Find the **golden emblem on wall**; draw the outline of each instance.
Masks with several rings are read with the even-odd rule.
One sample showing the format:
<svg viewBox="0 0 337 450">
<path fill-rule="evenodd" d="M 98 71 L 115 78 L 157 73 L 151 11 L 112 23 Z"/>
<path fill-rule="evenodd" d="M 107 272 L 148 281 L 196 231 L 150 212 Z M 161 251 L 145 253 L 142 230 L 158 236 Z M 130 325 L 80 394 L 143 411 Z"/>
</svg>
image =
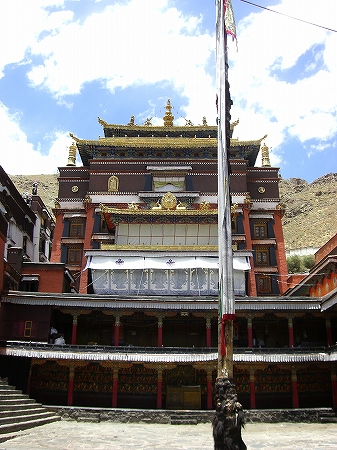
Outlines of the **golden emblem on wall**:
<svg viewBox="0 0 337 450">
<path fill-rule="evenodd" d="M 264 193 L 266 189 L 264 188 L 266 187 L 261 186 L 258 188 L 258 192 L 262 194 L 263 193 Z"/>
<path fill-rule="evenodd" d="M 73 193 L 74 192 L 75 193 L 76 191 L 77 193 L 79 189 L 78 186 L 74 185 L 73 185 L 71 189 Z"/>
<path fill-rule="evenodd" d="M 175 195 L 170 192 L 166 192 L 162 198 L 161 203 L 162 207 L 165 209 L 171 210 L 176 208 L 177 204 L 177 199 Z"/>
<path fill-rule="evenodd" d="M 119 187 L 119 180 L 117 176 L 111 176 L 108 180 L 108 192 L 114 192 L 118 191 Z"/>
</svg>

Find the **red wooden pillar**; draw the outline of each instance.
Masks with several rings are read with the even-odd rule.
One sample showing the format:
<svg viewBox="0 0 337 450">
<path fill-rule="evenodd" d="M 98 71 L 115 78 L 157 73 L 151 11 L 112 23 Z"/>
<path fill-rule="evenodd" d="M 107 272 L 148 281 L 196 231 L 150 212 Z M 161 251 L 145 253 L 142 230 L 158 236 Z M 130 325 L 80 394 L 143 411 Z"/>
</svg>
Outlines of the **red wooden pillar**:
<svg viewBox="0 0 337 450">
<path fill-rule="evenodd" d="M 210 317 L 206 317 L 206 347 L 209 348 L 211 347 L 211 319 Z"/>
<path fill-rule="evenodd" d="M 120 316 L 115 316 L 115 329 L 114 340 L 115 346 L 119 346 L 119 340 L 120 322 Z"/>
<path fill-rule="evenodd" d="M 207 372 L 207 409 L 209 410 L 213 409 L 213 385 L 212 374 L 212 370 L 208 369 Z"/>
<path fill-rule="evenodd" d="M 289 342 L 289 346 L 290 348 L 294 347 L 294 339 L 293 324 L 293 320 L 292 316 L 288 316 L 288 328 Z"/>
<path fill-rule="evenodd" d="M 90 202 L 86 202 L 85 206 L 86 212 L 86 218 L 85 233 L 83 245 L 83 249 L 88 249 L 92 248 L 91 240 L 95 217 L 95 210 L 94 206 L 92 206 Z M 88 280 L 88 270 L 84 270 L 86 263 L 86 259 L 83 254 L 82 258 L 82 262 L 81 273 L 80 278 L 79 293 L 83 294 L 87 294 Z"/>
<path fill-rule="evenodd" d="M 54 230 L 54 234 L 50 262 L 54 263 L 58 263 L 61 262 L 61 240 L 62 238 L 64 225 L 63 220 L 63 215 L 60 211 L 59 209 L 55 209 L 54 211 L 56 215 L 56 221 Z"/>
<path fill-rule="evenodd" d="M 291 372 L 292 386 L 292 392 L 293 408 L 299 408 L 298 388 L 297 383 L 297 373 L 295 368 L 293 367 Z"/>
<path fill-rule="evenodd" d="M 325 320 L 326 325 L 327 339 L 327 343 L 330 348 L 333 345 L 332 340 L 332 339 L 331 321 L 329 317 L 326 317 Z"/>
<path fill-rule="evenodd" d="M 163 379 L 163 371 L 162 369 L 158 369 L 157 374 L 157 409 L 162 409 L 162 397 Z"/>
<path fill-rule="evenodd" d="M 74 382 L 74 367 L 72 364 L 69 368 L 68 388 L 68 390 L 67 405 L 69 406 L 73 405 L 73 400 Z"/>
<path fill-rule="evenodd" d="M 252 320 L 252 316 L 249 315 L 247 320 L 247 324 L 248 340 L 248 347 L 251 348 L 253 347 L 253 337 Z"/>
<path fill-rule="evenodd" d="M 337 384 L 336 369 L 331 369 L 331 377 L 332 389 L 333 403 L 333 407 L 336 408 L 337 406 Z"/>
<path fill-rule="evenodd" d="M 250 369 L 250 407 L 251 409 L 255 409 L 256 407 L 255 386 L 255 373 L 254 369 Z"/>
<path fill-rule="evenodd" d="M 73 319 L 72 328 L 71 345 L 76 345 L 77 337 L 77 329 L 78 315 L 76 314 L 74 314 L 72 315 Z"/>
<path fill-rule="evenodd" d="M 163 343 L 163 333 L 162 335 L 163 327 L 163 319 L 160 315 L 158 318 L 158 328 L 157 345 L 158 347 L 162 347 Z"/>
<path fill-rule="evenodd" d="M 114 368 L 113 371 L 113 376 L 112 395 L 112 407 L 115 408 L 117 407 L 118 386 L 118 368 Z"/>
<path fill-rule="evenodd" d="M 250 225 L 249 218 L 249 214 L 251 206 L 251 203 L 248 198 L 246 202 L 245 200 L 245 205 L 243 209 L 243 226 L 246 239 L 246 250 L 252 250 L 252 243 Z M 253 257 L 250 257 L 250 261 L 251 269 L 248 274 L 249 279 L 248 288 L 248 295 L 253 297 L 257 296 L 256 281 L 255 277 L 254 262 Z"/>
<path fill-rule="evenodd" d="M 275 250 L 278 269 L 280 279 L 279 280 L 279 291 L 281 295 L 287 290 L 287 283 L 288 271 L 283 233 L 282 220 L 285 211 L 281 206 L 274 214 L 274 223 L 273 227 L 277 245 Z"/>
</svg>

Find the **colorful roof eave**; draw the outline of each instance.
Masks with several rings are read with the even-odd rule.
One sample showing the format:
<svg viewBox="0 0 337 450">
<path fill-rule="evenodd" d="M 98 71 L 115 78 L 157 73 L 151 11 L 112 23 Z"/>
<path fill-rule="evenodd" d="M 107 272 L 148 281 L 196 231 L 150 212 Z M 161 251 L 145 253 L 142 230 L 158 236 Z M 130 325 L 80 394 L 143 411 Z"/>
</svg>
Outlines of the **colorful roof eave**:
<svg viewBox="0 0 337 450">
<path fill-rule="evenodd" d="M 105 206 L 104 204 L 100 204 L 100 209 L 103 214 L 116 215 L 135 215 L 144 216 L 151 215 L 178 216 L 217 216 L 219 210 L 210 208 L 208 209 L 198 209 L 194 210 L 184 209 L 175 209 L 171 210 L 167 209 L 122 209 L 110 207 Z"/>
</svg>

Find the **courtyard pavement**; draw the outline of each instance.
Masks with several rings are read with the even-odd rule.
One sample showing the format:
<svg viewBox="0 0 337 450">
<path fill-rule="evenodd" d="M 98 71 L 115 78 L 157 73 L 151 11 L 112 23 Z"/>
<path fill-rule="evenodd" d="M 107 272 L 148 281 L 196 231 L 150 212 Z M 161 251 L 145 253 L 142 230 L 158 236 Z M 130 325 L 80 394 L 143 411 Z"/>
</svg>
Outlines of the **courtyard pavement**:
<svg viewBox="0 0 337 450">
<path fill-rule="evenodd" d="M 45 425 L 21 432 L 14 438 L 1 443 L 0 449 L 34 450 L 39 449 L 75 450 L 82 449 L 110 449 L 117 450 L 140 449 L 153 450 L 157 449 L 166 450 L 173 449 L 186 450 L 213 450 L 212 428 L 210 424 L 186 425 L 140 424 L 125 424 L 110 422 L 93 423 L 69 421 L 60 421 L 55 423 Z M 328 449 L 337 449 L 337 424 L 279 423 L 275 424 L 255 423 L 247 424 L 242 434 L 248 450 L 255 449 L 298 449 L 305 450 Z"/>
</svg>

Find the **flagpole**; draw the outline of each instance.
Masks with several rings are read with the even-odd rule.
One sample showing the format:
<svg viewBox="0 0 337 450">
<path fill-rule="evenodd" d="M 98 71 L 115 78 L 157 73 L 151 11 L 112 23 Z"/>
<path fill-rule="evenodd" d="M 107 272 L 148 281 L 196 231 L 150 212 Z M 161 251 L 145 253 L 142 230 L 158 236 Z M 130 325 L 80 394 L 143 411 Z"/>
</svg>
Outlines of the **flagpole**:
<svg viewBox="0 0 337 450">
<path fill-rule="evenodd" d="M 218 344 L 218 366 L 214 397 L 215 403 L 215 414 L 212 422 L 213 428 L 214 450 L 246 450 L 246 446 L 241 437 L 241 429 L 244 424 L 244 418 L 242 405 L 238 401 L 233 375 L 233 322 L 235 318 L 235 304 L 233 274 L 233 258 L 232 243 L 231 210 L 229 184 L 230 108 L 232 103 L 230 96 L 228 78 L 227 43 L 227 33 L 235 37 L 235 23 L 231 4 L 231 0 L 217 0 L 216 49 L 217 91 L 218 159 L 218 249 L 219 271 Z M 225 29 L 227 19 L 229 24 L 229 30 Z"/>
</svg>

